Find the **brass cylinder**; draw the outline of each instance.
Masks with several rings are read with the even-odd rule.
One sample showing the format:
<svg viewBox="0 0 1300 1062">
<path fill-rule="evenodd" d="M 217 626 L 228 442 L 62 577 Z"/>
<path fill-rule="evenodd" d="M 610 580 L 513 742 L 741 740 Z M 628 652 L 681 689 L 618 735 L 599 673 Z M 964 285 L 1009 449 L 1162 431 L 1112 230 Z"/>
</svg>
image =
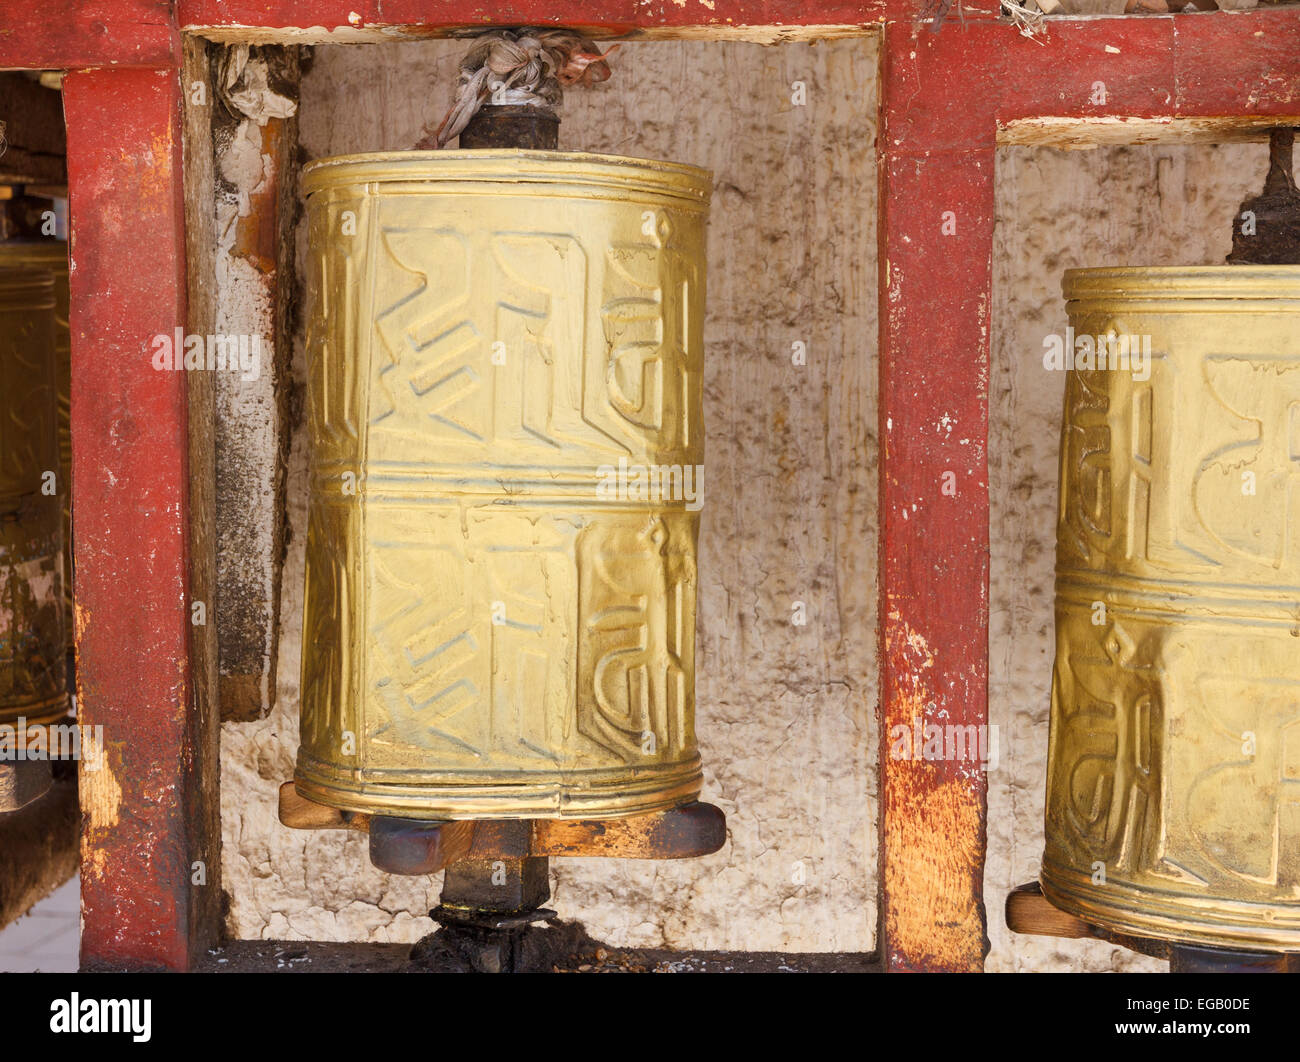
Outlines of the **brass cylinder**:
<svg viewBox="0 0 1300 1062">
<path fill-rule="evenodd" d="M 306 168 L 311 312 L 308 337 L 310 476 L 298 790 L 311 799 L 345 809 L 427 819 L 628 816 L 691 801 L 700 790 L 701 770 L 694 732 L 694 641 L 702 424 L 703 305 L 708 172 L 680 165 L 578 153 L 487 150 L 365 155 L 320 160 Z M 646 489 L 653 469 L 678 482 L 675 489 Z"/>
<path fill-rule="evenodd" d="M 1056 631 L 1042 888 L 1055 906 L 1120 934 L 1244 950 L 1300 951 L 1300 266 L 1072 269 L 1063 280 L 1074 346 L 1103 337 L 1110 361 L 1079 365 L 1067 376 L 1062 438 L 1056 586 Z"/>
<path fill-rule="evenodd" d="M 51 723 L 67 713 L 61 510 L 55 484 L 59 468 L 56 366 L 53 357 L 55 296 L 53 279 L 48 271 L 0 269 L 0 723 L 12 724 L 21 718 L 30 724 Z"/>
<path fill-rule="evenodd" d="M 73 545 L 71 521 L 71 443 L 70 410 L 71 366 L 69 316 L 68 244 L 62 240 L 20 240 L 0 242 L 0 268 L 28 269 L 49 272 L 54 277 L 54 337 L 53 350 L 56 363 L 58 407 L 59 467 L 58 490 L 62 513 L 63 531 L 65 626 L 70 652 L 73 628 Z"/>
</svg>

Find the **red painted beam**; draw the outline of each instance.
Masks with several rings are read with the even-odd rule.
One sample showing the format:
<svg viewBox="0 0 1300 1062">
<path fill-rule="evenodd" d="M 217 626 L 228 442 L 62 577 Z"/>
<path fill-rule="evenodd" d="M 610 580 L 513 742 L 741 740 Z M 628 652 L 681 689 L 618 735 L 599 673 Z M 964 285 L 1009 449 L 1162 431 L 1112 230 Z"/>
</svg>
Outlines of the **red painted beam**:
<svg viewBox="0 0 1300 1062">
<path fill-rule="evenodd" d="M 1021 117 L 1055 115 L 1085 119 L 1115 116 L 1149 117 L 1172 113 L 1174 100 L 1173 19 L 1128 19 L 1054 22 L 1044 42 L 1026 39 L 1008 24 L 985 21 L 945 26 L 940 33 L 901 23 L 886 27 L 883 81 L 882 139 L 886 150 L 912 152 L 990 147 L 997 126 Z"/>
<path fill-rule="evenodd" d="M 73 484 L 76 519 L 76 620 L 79 710 L 83 724 L 101 728 L 106 761 L 100 771 L 82 770 L 82 964 L 89 968 L 184 969 L 215 933 L 212 903 L 191 884 L 199 860 L 215 883 L 216 842 L 201 833 L 198 727 L 190 662 L 186 384 L 184 373 L 153 369 L 150 339 L 186 323 L 179 78 L 176 70 L 129 69 L 70 73 L 64 83 L 70 189 Z"/>
<path fill-rule="evenodd" d="M 1247 17 L 1224 13 L 1224 17 L 1174 19 L 1175 89 L 1178 113 L 1191 116 L 1300 115 L 1300 6 L 1244 12 Z"/>
<path fill-rule="evenodd" d="M 1225 96 L 1249 107 L 1255 80 L 1262 78 L 1267 98 L 1269 82 L 1291 68 L 1292 44 L 1300 13 L 1295 7 L 1181 15 L 1048 20 L 1047 33 L 1030 41 L 999 15 L 999 0 L 965 0 L 960 9 L 953 3 L 935 34 L 931 25 L 939 0 L 714 0 L 598 0 L 589 4 L 574 0 L 514 0 L 490 4 L 477 0 L 451 0 L 431 8 L 426 0 L 179 0 L 177 25 L 192 30 L 240 27 L 348 30 L 395 27 L 416 34 L 452 28 L 531 25 L 571 25 L 631 33 L 639 29 L 715 28 L 722 32 L 748 26 L 867 26 L 880 21 L 911 27 L 940 39 L 973 27 L 987 31 L 974 45 L 980 68 L 948 69 L 947 83 L 986 73 L 995 64 L 1007 69 L 1011 77 L 996 94 L 1017 109 L 1024 100 L 1045 102 L 1061 74 L 1068 81 L 1090 74 L 1090 56 L 1134 81 L 1146 64 L 1154 63 L 1157 71 L 1146 93 L 1135 96 L 1134 105 L 1160 91 L 1174 92 L 1175 84 L 1163 69 L 1172 38 L 1177 35 L 1183 61 L 1178 72 L 1190 80 L 1180 86 L 1194 97 L 1197 82 L 1218 90 L 1235 85 L 1241 92 Z M 150 0 L 101 0 L 105 5 L 148 4 Z M 1068 91 L 1060 102 L 1069 104 Z"/>
<path fill-rule="evenodd" d="M 0 7 L 0 69 L 69 69 L 102 66 L 159 66 L 179 64 L 180 40 L 172 19 L 172 6 L 169 0 L 4 0 Z"/>
<path fill-rule="evenodd" d="M 813 4 L 796 0 L 656 0 L 562 0 L 507 0 L 495 3 L 482 0 L 455 0 L 431 6 L 427 0 L 180 0 L 178 18 L 181 27 L 232 27 L 356 29 L 370 27 L 440 28 L 536 25 L 567 25 L 630 32 L 638 28 L 677 28 L 711 26 L 724 30 L 746 26 L 865 25 L 883 20 L 888 4 L 899 0 L 819 0 Z"/>
<path fill-rule="evenodd" d="M 863 25 L 881 21 L 932 22 L 941 0 L 707 0 L 598 0 L 592 4 L 574 0 L 514 0 L 502 3 L 485 3 L 480 0 L 455 0 L 432 9 L 425 0 L 180 0 L 178 21 L 182 27 L 357 28 L 369 26 L 437 27 L 550 25 L 597 26 L 623 29 L 715 26 L 723 29 L 742 26 Z M 964 20 L 995 17 L 1001 12 L 998 0 L 963 0 L 960 10 L 955 1 L 946 8 L 944 27 Z"/>
<path fill-rule="evenodd" d="M 1107 116 L 1212 118 L 1263 115 L 1293 116 L 1300 113 L 1300 7 L 1137 18 L 1054 22 L 1043 45 L 1016 36 L 995 49 L 992 38 L 1000 27 L 983 24 L 969 30 L 987 56 L 986 70 L 996 66 L 1012 89 L 996 95 L 999 123 L 1026 117 L 1051 116 L 1090 119 Z"/>
<path fill-rule="evenodd" d="M 886 150 L 922 152 L 987 146 L 991 128 L 1026 118 L 1049 117 L 1076 119 L 1220 118 L 1300 114 L 1300 8 L 1150 17 L 1051 21 L 1045 38 L 1031 40 L 1020 36 L 1010 24 L 977 20 L 946 24 L 938 34 L 917 24 L 891 23 L 886 29 L 882 142 Z"/>
</svg>

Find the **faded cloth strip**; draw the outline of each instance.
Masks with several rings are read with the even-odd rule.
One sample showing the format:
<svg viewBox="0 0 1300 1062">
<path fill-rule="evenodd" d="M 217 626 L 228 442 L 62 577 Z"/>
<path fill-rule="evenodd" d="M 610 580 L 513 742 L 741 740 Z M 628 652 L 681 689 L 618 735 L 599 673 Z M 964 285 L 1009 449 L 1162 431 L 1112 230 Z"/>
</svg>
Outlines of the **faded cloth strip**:
<svg viewBox="0 0 1300 1062">
<path fill-rule="evenodd" d="M 415 149 L 441 148 L 458 135 L 484 104 L 536 106 L 555 114 L 562 101 L 561 85 L 602 83 L 612 75 L 605 58 L 620 46 L 615 45 L 603 54 L 590 39 L 568 30 L 492 30 L 477 39 L 460 64 L 459 85 L 455 101 L 435 133 L 425 135 Z"/>
</svg>

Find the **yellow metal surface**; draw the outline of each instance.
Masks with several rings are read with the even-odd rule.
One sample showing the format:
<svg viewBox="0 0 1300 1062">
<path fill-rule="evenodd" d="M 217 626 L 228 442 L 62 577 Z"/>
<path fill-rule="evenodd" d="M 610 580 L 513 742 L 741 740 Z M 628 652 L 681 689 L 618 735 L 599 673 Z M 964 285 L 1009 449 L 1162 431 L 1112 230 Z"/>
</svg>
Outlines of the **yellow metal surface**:
<svg viewBox="0 0 1300 1062">
<path fill-rule="evenodd" d="M 58 472 L 58 406 L 54 357 L 54 283 L 50 273 L 28 269 L 0 271 L 0 724 L 12 724 L 21 718 L 33 724 L 53 721 L 67 713 L 61 512 L 59 499 L 51 487 Z"/>
<path fill-rule="evenodd" d="M 482 150 L 368 155 L 321 160 L 305 172 L 308 218 L 310 489 L 298 789 L 311 799 L 340 808 L 421 818 L 619 817 L 694 800 L 702 780 L 693 724 L 696 555 L 701 464 L 705 226 L 711 177 L 691 167 L 587 154 Z M 651 469 L 676 485 L 651 497 Z"/>
<path fill-rule="evenodd" d="M 1063 283 L 1075 336 L 1150 336 L 1149 379 L 1140 368 L 1074 370 L 1066 382 L 1057 555 L 1056 638 L 1042 886 L 1057 907 L 1115 931 L 1194 944 L 1264 950 L 1300 950 L 1300 267 L 1069 270 Z"/>
<path fill-rule="evenodd" d="M 68 639 L 72 638 L 72 614 L 73 584 L 72 571 L 70 394 L 71 376 L 69 314 L 68 247 L 66 241 L 50 239 L 37 241 L 0 241 L 0 268 L 32 269 L 47 271 L 53 275 L 55 300 L 54 347 L 57 375 L 59 450 L 60 454 L 58 490 L 63 518 L 65 623 Z"/>
</svg>

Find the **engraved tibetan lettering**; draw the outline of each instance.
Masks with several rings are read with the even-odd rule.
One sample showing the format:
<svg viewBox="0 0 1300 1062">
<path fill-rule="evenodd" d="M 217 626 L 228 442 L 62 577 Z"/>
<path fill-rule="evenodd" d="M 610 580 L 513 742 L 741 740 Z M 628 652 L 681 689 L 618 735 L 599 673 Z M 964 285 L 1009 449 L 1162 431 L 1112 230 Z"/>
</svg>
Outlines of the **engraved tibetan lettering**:
<svg viewBox="0 0 1300 1062">
<path fill-rule="evenodd" d="M 1073 371 L 1067 383 L 1063 429 L 1056 593 L 1056 641 L 1042 883 L 1045 896 L 1064 910 L 1120 933 L 1243 950 L 1300 951 L 1300 548 L 1300 266 L 1074 270 L 1065 275 L 1071 325 L 1079 334 L 1101 334 L 1122 316 L 1124 332 L 1151 338 L 1150 374 L 1114 369 Z"/>
<path fill-rule="evenodd" d="M 311 798 L 340 808 L 421 818 L 616 817 L 665 808 L 695 799 L 702 779 L 693 729 L 695 557 L 699 515 L 693 497 L 602 490 L 609 467 L 694 468 L 701 464 L 703 261 L 709 175 L 689 167 L 588 155 L 476 151 L 345 157 L 314 163 L 307 172 L 310 261 L 309 402 L 313 445 L 298 788 Z"/>
</svg>

